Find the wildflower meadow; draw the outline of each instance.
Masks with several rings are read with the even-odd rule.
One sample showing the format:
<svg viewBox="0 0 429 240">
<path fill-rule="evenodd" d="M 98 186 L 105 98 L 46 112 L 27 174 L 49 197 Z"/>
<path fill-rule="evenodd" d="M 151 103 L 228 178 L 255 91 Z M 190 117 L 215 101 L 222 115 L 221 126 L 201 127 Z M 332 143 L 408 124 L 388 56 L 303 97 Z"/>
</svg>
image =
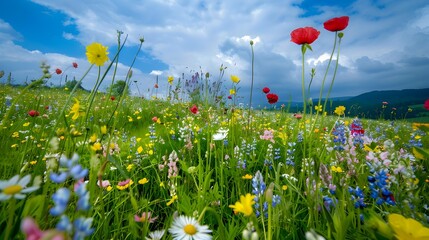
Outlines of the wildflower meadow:
<svg viewBox="0 0 429 240">
<path fill-rule="evenodd" d="M 41 65 L 41 77 L 24 86 L 0 85 L 0 96 L 0 239 L 223 239 L 319 239 L 429 239 L 429 125 L 401 120 L 390 121 L 363 119 L 349 114 L 343 105 L 328 111 L 330 94 L 337 72 L 341 41 L 347 34 L 348 16 L 327 20 L 323 26 L 298 28 L 290 33 L 291 42 L 302 55 L 302 77 L 295 80 L 302 85 L 303 108 L 296 112 L 285 106 L 269 109 L 252 109 L 252 98 L 257 95 L 266 97 L 267 103 L 274 106 L 283 96 L 268 86 L 261 89 L 252 89 L 257 79 L 245 79 L 229 74 L 226 67 L 221 66 L 218 73 L 196 73 L 191 76 L 159 78 L 168 85 L 165 96 L 157 95 L 158 82 L 152 87 L 151 97 L 129 96 L 128 89 L 133 79 L 131 66 L 128 75 L 118 88 L 101 91 L 100 84 L 111 81 L 113 87 L 117 60 L 126 41 L 120 38 L 118 49 L 110 49 L 97 41 L 86 46 L 86 56 L 91 65 L 84 75 L 59 87 L 46 87 L 46 82 L 54 75 L 65 74 L 62 69 L 51 70 L 48 62 Z M 318 28 L 333 36 L 332 51 L 326 71 L 318 75 L 306 68 L 305 59 L 317 46 L 317 39 L 320 33 Z M 252 83 L 249 104 L 239 105 L 240 84 L 243 80 Z M 323 79 L 318 100 L 313 102 L 308 95 L 312 80 L 317 77 Z M 80 87 L 90 71 L 99 72 L 94 87 L 87 92 Z M 254 61 L 254 43 L 249 41 L 249 51 Z M 80 67 L 78 62 L 70 63 L 71 69 Z M 429 110 L 429 100 L 421 104 Z M 137 56 L 145 39 L 141 38 Z"/>
</svg>

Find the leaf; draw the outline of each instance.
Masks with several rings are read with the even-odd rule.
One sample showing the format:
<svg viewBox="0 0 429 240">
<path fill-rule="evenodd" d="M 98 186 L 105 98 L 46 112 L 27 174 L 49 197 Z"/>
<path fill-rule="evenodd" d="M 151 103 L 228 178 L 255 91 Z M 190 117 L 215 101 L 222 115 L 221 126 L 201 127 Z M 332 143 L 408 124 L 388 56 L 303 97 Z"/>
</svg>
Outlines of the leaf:
<svg viewBox="0 0 429 240">
<path fill-rule="evenodd" d="M 417 147 L 413 147 L 413 154 L 417 159 L 424 160 L 428 160 L 429 158 L 429 152 L 421 148 Z"/>
<path fill-rule="evenodd" d="M 37 219 L 43 218 L 42 217 L 42 215 L 44 203 L 45 199 L 46 199 L 44 195 L 39 195 L 34 197 L 28 198 L 25 204 L 24 208 L 22 212 L 22 218 L 29 216 L 31 216 Z"/>
</svg>

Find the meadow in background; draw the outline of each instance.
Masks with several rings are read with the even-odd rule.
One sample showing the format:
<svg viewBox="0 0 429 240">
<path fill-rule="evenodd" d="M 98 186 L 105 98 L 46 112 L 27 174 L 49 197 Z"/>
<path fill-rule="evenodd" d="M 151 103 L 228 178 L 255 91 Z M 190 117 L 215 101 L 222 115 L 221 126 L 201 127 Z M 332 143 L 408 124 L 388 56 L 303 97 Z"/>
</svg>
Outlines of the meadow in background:
<svg viewBox="0 0 429 240">
<path fill-rule="evenodd" d="M 0 161 L 0 225 L 1 239 L 272 239 L 429 239 L 429 212 L 427 191 L 429 187 L 428 160 L 429 128 L 428 124 L 414 124 L 404 121 L 368 120 L 348 116 L 344 105 L 326 113 L 330 90 L 334 83 L 338 62 L 332 60 L 335 53 L 339 59 L 340 45 L 350 18 L 341 17 L 327 20 L 323 26 L 335 36 L 331 57 L 322 81 L 329 89 L 325 97 L 321 88 L 319 100 L 313 103 L 308 95 L 315 72 L 305 69 L 305 56 L 309 54 L 320 32 L 312 27 L 298 28 L 291 33 L 291 41 L 299 46 L 302 53 L 302 93 L 304 104 L 301 112 L 291 112 L 286 105 L 276 109 L 252 110 L 252 94 L 264 94 L 269 104 L 276 104 L 280 96 L 268 87 L 252 90 L 249 104 L 242 106 L 238 104 L 241 77 L 227 74 L 227 69 L 221 66 L 218 74 L 198 73 L 177 79 L 171 76 L 158 80 L 168 82 L 168 95 L 158 96 L 158 81 L 151 90 L 151 97 L 146 99 L 126 94 L 132 79 L 132 64 L 125 80 L 107 79 L 108 73 L 114 72 L 124 42 L 119 42 L 118 51 L 109 57 L 109 49 L 98 42 L 87 45 L 86 54 L 91 66 L 80 79 L 66 81 L 65 87 L 45 88 L 52 74 L 63 75 L 62 69 L 51 70 L 47 62 L 41 65 L 42 77 L 23 87 L 1 86 L 0 111 L 1 156 Z M 92 90 L 86 91 L 80 87 L 88 72 L 98 70 L 98 78 Z M 105 92 L 99 92 L 102 81 L 112 81 L 111 87 Z M 325 79 L 329 70 L 334 73 L 332 79 Z M 251 40 L 252 63 L 255 57 Z M 136 56 L 144 42 L 142 37 Z M 79 63 L 71 63 L 71 67 L 77 68 Z M 429 100 L 423 106 L 429 110 Z"/>
</svg>

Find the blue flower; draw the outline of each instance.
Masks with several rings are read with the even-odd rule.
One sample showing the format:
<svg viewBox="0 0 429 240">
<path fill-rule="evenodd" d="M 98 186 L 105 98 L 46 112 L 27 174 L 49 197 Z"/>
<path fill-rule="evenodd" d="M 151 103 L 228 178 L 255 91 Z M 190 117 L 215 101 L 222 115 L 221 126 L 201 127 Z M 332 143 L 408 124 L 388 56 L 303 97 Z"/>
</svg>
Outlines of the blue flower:
<svg viewBox="0 0 429 240">
<path fill-rule="evenodd" d="M 70 198 L 70 190 L 66 188 L 60 188 L 52 195 L 52 199 L 55 205 L 50 210 L 50 214 L 53 216 L 58 216 L 62 214 L 63 214 L 67 207 L 68 202 Z"/>
<path fill-rule="evenodd" d="M 65 182 L 66 178 L 67 180 L 68 174 L 67 172 L 60 172 L 59 174 L 52 172 L 50 174 L 50 179 L 54 182 L 58 184 L 61 183 Z"/>
<path fill-rule="evenodd" d="M 85 238 L 86 237 L 91 235 L 94 231 L 94 230 L 91 226 L 93 219 L 91 218 L 78 217 L 73 223 L 75 231 L 75 235 L 73 236 L 73 240 L 80 240 Z"/>
<path fill-rule="evenodd" d="M 69 217 L 65 215 L 61 215 L 60 220 L 57 224 L 56 227 L 57 230 L 62 231 L 69 233 L 73 232 L 72 231 L 72 227 Z"/>
<path fill-rule="evenodd" d="M 83 168 L 80 164 L 77 164 L 70 169 L 70 173 L 72 177 L 76 180 L 82 179 L 88 175 L 88 169 Z"/>
</svg>

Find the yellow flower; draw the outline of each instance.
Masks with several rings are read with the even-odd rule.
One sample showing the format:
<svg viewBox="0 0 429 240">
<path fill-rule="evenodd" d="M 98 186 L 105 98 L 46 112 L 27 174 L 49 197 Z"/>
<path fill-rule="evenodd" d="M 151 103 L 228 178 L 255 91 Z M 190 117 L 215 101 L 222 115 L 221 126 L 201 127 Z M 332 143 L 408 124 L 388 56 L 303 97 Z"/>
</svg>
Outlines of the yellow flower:
<svg viewBox="0 0 429 240">
<path fill-rule="evenodd" d="M 174 77 L 172 76 L 168 76 L 168 80 L 167 78 L 169 84 L 171 85 L 173 83 L 174 79 Z"/>
<path fill-rule="evenodd" d="M 287 190 L 288 188 L 288 186 L 287 185 L 283 185 L 282 188 L 282 190 Z"/>
<path fill-rule="evenodd" d="M 315 110 L 318 112 L 322 112 L 323 108 L 322 105 L 317 105 L 316 107 L 315 105 Z"/>
<path fill-rule="evenodd" d="M 235 83 L 239 83 L 240 82 L 240 78 L 238 76 L 232 75 L 231 74 L 231 78 L 230 76 L 232 82 Z"/>
<path fill-rule="evenodd" d="M 126 170 L 130 172 L 134 167 L 134 164 L 129 164 L 126 169 L 128 169 Z"/>
<path fill-rule="evenodd" d="M 165 204 L 168 206 L 169 206 L 173 203 L 179 198 L 177 197 L 179 196 L 175 195 L 170 199 L 170 201 Z"/>
<path fill-rule="evenodd" d="M 235 89 L 230 89 L 229 91 L 230 95 L 235 95 L 236 93 Z"/>
<path fill-rule="evenodd" d="M 22 125 L 25 127 L 26 127 L 30 125 L 30 122 L 27 122 Z"/>
<path fill-rule="evenodd" d="M 243 176 L 242 175 L 242 179 L 248 179 L 246 180 L 251 179 L 252 179 L 252 175 L 248 174 L 247 174 Z"/>
<path fill-rule="evenodd" d="M 343 172 L 342 168 L 340 167 L 332 166 L 331 169 L 333 172 L 338 172 L 339 173 Z"/>
<path fill-rule="evenodd" d="M 401 215 L 397 214 L 390 214 L 388 217 L 388 221 L 395 234 L 395 237 L 399 240 L 411 240 L 418 239 L 420 240 L 429 239 L 429 228 L 424 227 L 421 223 L 411 218 L 406 218 Z"/>
<path fill-rule="evenodd" d="M 254 203 L 255 205 L 254 197 L 256 196 L 249 194 L 251 193 L 247 193 L 245 196 L 241 195 L 240 197 L 240 201 L 238 201 L 233 205 L 229 205 L 230 208 L 233 208 L 234 212 L 236 213 L 240 212 L 244 214 L 245 216 L 249 216 L 253 213 L 253 209 L 252 207 Z"/>
<path fill-rule="evenodd" d="M 73 106 L 71 107 L 70 114 L 73 114 L 72 119 L 72 120 L 76 120 L 79 116 L 83 116 L 85 114 L 84 112 L 81 108 L 79 100 L 75 98 L 74 100 L 75 102 Z"/>
<path fill-rule="evenodd" d="M 144 184 L 148 183 L 150 181 L 146 178 L 142 178 L 144 179 L 140 179 L 138 182 L 138 183 L 143 185 Z"/>
<path fill-rule="evenodd" d="M 340 116 L 343 115 L 344 115 L 345 111 L 346 108 L 343 106 L 338 106 L 337 108 L 336 106 L 334 113 Z"/>
<path fill-rule="evenodd" d="M 103 66 L 105 62 L 109 60 L 108 55 L 109 53 L 107 52 L 108 48 L 99 43 L 95 42 L 86 47 L 86 55 L 89 62 L 98 66 Z"/>
<path fill-rule="evenodd" d="M 97 139 L 97 135 L 94 133 L 90 138 L 90 142 L 92 143 L 96 142 Z"/>
<path fill-rule="evenodd" d="M 91 148 L 93 151 L 97 151 L 102 150 L 102 144 L 98 142 L 97 142 L 92 145 L 94 146 L 91 146 Z"/>
<path fill-rule="evenodd" d="M 108 126 L 105 125 L 101 126 L 100 130 L 102 134 L 106 134 L 107 132 L 107 127 Z"/>
</svg>

